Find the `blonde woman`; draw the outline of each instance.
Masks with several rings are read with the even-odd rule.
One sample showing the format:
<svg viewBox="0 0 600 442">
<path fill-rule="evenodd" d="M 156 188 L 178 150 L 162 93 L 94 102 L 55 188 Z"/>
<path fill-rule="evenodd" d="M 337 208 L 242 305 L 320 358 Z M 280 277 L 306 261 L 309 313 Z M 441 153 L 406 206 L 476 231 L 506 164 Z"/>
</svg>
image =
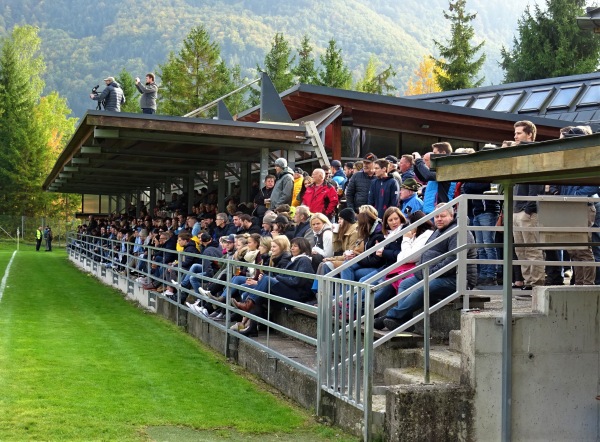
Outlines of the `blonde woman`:
<svg viewBox="0 0 600 442">
<path fill-rule="evenodd" d="M 319 263 L 325 258 L 333 257 L 333 235 L 332 226 L 327 216 L 322 213 L 317 212 L 312 215 L 310 223 L 315 239 L 315 244 L 312 248 L 313 261 L 316 259 Z"/>
</svg>

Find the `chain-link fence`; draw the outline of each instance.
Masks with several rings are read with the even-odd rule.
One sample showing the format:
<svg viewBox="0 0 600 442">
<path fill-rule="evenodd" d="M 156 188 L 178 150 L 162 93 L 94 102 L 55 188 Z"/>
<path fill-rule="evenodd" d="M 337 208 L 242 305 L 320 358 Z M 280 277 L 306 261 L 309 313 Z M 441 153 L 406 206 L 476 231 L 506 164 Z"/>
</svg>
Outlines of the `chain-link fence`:
<svg viewBox="0 0 600 442">
<path fill-rule="evenodd" d="M 12 241 L 16 242 L 18 237 L 20 242 L 33 245 L 36 239 L 36 231 L 40 226 L 44 228 L 51 227 L 53 234 L 53 246 L 60 247 L 65 245 L 66 232 L 75 229 L 80 222 L 75 219 L 68 220 L 55 218 L 35 217 L 4 215 L 0 215 L 0 240 L 8 242 Z"/>
</svg>

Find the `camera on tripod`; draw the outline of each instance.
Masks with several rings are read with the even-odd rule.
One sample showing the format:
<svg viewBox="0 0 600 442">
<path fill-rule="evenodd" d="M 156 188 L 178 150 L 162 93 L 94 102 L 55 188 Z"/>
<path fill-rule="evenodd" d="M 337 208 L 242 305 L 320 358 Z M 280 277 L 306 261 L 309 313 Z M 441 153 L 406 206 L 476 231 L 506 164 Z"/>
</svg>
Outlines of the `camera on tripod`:
<svg viewBox="0 0 600 442">
<path fill-rule="evenodd" d="M 103 107 L 105 107 L 105 100 L 101 100 L 103 101 L 98 101 L 98 103 L 96 109 L 97 110 L 102 110 Z M 91 91 L 93 95 L 99 95 L 98 89 L 99 87 L 99 85 L 97 85 L 93 87 Z"/>
</svg>

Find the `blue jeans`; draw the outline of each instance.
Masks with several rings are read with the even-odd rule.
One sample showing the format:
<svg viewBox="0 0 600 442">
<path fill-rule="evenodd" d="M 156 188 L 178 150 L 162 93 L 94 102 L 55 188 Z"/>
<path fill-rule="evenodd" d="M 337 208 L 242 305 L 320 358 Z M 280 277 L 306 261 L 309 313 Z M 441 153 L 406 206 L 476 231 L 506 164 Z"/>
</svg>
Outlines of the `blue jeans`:
<svg viewBox="0 0 600 442">
<path fill-rule="evenodd" d="M 490 227 L 495 226 L 499 215 L 489 212 L 485 212 L 475 216 L 472 220 L 473 226 Z M 496 279 L 497 273 L 497 264 L 478 264 L 478 279 Z M 474 231 L 475 239 L 477 244 L 490 244 L 495 242 L 495 231 Z M 498 256 L 496 247 L 487 247 L 485 248 L 477 248 L 477 259 L 483 259 L 496 260 Z"/>
<path fill-rule="evenodd" d="M 253 289 L 266 293 L 270 292 L 269 291 L 269 286 L 272 286 L 279 283 L 275 278 L 264 275 Z M 253 300 L 255 304 L 258 304 L 261 298 L 260 296 L 253 293 L 244 292 L 242 295 L 242 299 L 248 299 L 248 298 Z"/>
<path fill-rule="evenodd" d="M 411 319 L 414 313 L 423 307 L 424 286 L 413 291 L 399 301 L 397 306 L 389 310 L 386 317 L 391 318 L 404 323 Z M 430 306 L 456 291 L 456 274 L 449 277 L 438 277 L 429 281 Z M 401 281 L 398 291 L 399 293 L 415 285 L 421 281 L 413 276 Z"/>
<path fill-rule="evenodd" d="M 397 293 L 394 288 L 392 284 L 389 284 L 378 290 L 374 294 L 374 306 L 377 307 L 387 301 L 394 297 Z"/>
<path fill-rule="evenodd" d="M 246 287 L 248 287 L 245 283 L 247 278 L 246 276 L 238 275 L 236 276 L 235 276 L 231 279 L 231 283 L 242 285 Z M 233 287 L 229 287 L 231 297 L 233 297 L 237 294 L 239 290 L 238 289 Z M 226 295 L 226 291 L 222 294 Z"/>
<path fill-rule="evenodd" d="M 371 274 L 373 271 L 377 271 L 377 268 L 362 267 L 360 264 L 356 263 L 341 272 L 340 276 L 342 280 L 345 280 L 357 282 L 362 278 L 367 275 Z"/>
</svg>

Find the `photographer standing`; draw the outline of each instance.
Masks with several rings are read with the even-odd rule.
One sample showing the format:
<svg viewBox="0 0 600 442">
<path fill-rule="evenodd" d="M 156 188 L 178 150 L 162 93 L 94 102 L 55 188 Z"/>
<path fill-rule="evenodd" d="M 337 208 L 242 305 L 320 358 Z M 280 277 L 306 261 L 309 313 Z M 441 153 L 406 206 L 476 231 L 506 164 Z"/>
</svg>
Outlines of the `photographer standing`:
<svg viewBox="0 0 600 442">
<path fill-rule="evenodd" d="M 156 114 L 157 104 L 156 105 L 158 87 L 155 82 L 155 78 L 153 73 L 148 73 L 145 78 L 146 82 L 143 86 L 138 76 L 135 80 L 136 87 L 141 94 L 140 101 L 140 106 L 143 114 Z"/>
<path fill-rule="evenodd" d="M 120 112 L 120 106 L 125 103 L 125 97 L 123 91 L 120 86 L 115 80 L 114 77 L 108 77 L 104 80 L 106 84 L 106 88 L 99 94 L 90 94 L 90 99 L 98 101 L 104 105 L 104 109 L 108 111 L 113 111 Z"/>
</svg>

